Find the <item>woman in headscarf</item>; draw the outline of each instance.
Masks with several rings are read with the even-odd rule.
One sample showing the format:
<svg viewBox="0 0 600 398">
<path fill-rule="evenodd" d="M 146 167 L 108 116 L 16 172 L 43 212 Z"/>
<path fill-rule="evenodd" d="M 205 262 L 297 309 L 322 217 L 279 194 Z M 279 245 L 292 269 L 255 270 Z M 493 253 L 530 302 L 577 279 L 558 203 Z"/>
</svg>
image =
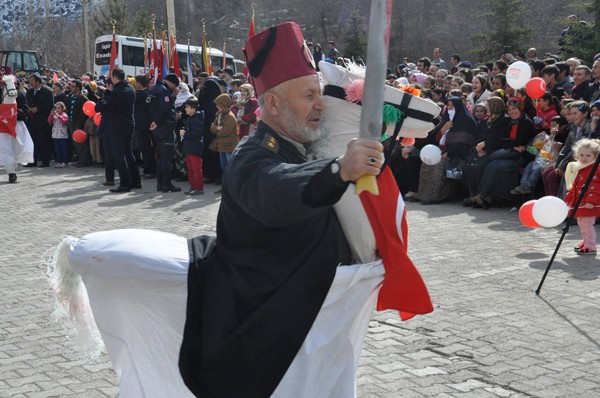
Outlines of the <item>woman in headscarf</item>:
<svg viewBox="0 0 600 398">
<path fill-rule="evenodd" d="M 533 160 L 533 156 L 526 149 L 528 144 L 536 134 L 533 122 L 525 115 L 523 101 L 516 97 L 511 97 L 508 102 L 507 111 L 510 118 L 509 128 L 500 136 L 500 148 L 491 153 L 489 163 L 485 168 L 479 187 L 479 193 L 469 199 L 485 209 L 489 208 L 493 196 L 510 197 L 511 184 L 515 187 L 519 181 L 514 181 L 513 177 L 518 180 L 519 175 L 518 169 Z M 510 170 L 517 171 L 511 174 Z"/>
<path fill-rule="evenodd" d="M 453 182 L 446 179 L 446 169 L 450 163 L 458 164 L 466 160 L 470 149 L 475 142 L 477 131 L 476 122 L 459 97 L 450 97 L 446 103 L 446 108 L 442 115 L 442 119 L 435 129 L 428 134 L 429 143 L 439 146 L 443 154 L 443 160 L 434 166 L 423 164 L 420 170 L 418 198 L 424 205 L 438 203 L 450 197 L 456 188 Z"/>
<path fill-rule="evenodd" d="M 184 109 L 185 103 L 192 95 L 188 86 L 186 83 L 181 82 L 177 89 L 177 93 L 174 105 L 176 113 L 176 130 L 177 132 L 184 128 L 185 121 L 188 117 Z M 183 146 L 181 140 L 176 140 L 175 153 L 172 170 L 173 174 L 173 178 L 177 181 L 188 181 L 185 157 L 183 153 Z"/>
<path fill-rule="evenodd" d="M 232 108 L 233 113 L 236 115 L 239 127 L 239 137 L 240 139 L 254 132 L 254 129 L 256 121 L 256 111 L 259 106 L 256 98 L 254 98 L 254 87 L 250 84 L 242 84 L 240 87 L 240 95 L 236 103 Z"/>
<path fill-rule="evenodd" d="M 501 137 L 505 136 L 510 127 L 510 120 L 505 113 L 506 109 L 504 101 L 498 97 L 489 97 L 485 106 L 488 117 L 485 123 L 485 128 L 482 128 L 476 144 L 464 170 L 464 180 L 469 192 L 469 197 L 463 201 L 463 206 L 469 206 L 480 207 L 474 197 L 478 194 L 481 178 L 486 167 L 490 161 L 490 154 L 501 147 Z"/>
</svg>

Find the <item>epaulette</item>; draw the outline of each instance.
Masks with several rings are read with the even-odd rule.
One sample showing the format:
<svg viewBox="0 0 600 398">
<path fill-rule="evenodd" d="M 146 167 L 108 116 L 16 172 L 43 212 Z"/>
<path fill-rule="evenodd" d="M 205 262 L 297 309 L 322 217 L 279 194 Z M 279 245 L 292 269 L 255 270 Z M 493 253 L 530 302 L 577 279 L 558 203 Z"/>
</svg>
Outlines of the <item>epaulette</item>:
<svg viewBox="0 0 600 398">
<path fill-rule="evenodd" d="M 272 151 L 277 154 L 279 149 L 279 144 L 276 138 L 268 133 L 266 133 L 263 139 L 260 144 L 260 147 L 262 147 Z"/>
</svg>

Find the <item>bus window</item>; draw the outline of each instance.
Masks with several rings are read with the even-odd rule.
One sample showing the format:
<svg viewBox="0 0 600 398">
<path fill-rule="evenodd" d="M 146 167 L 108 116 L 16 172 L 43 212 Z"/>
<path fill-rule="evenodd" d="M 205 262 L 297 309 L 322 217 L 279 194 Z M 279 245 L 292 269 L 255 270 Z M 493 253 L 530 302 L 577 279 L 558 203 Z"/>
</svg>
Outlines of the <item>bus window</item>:
<svg viewBox="0 0 600 398">
<path fill-rule="evenodd" d="M 30 53 L 27 52 L 23 53 L 23 70 L 28 71 L 35 71 L 39 70 L 39 66 L 36 58 L 35 53 Z"/>
<path fill-rule="evenodd" d="M 136 47 L 124 45 L 122 47 L 123 52 L 122 57 L 123 66 L 129 66 L 144 67 L 144 52 L 143 47 Z"/>
<path fill-rule="evenodd" d="M 22 70 L 21 53 L 19 52 L 9 52 L 8 57 L 7 63 L 6 64 L 11 67 L 14 71 L 18 71 Z"/>
</svg>

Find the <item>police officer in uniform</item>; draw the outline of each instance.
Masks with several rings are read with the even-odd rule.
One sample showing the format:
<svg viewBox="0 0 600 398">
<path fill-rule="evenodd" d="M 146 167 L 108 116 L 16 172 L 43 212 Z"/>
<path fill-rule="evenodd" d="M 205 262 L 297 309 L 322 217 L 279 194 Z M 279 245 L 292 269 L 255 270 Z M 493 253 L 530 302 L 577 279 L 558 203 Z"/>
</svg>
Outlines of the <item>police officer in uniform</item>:
<svg viewBox="0 0 600 398">
<path fill-rule="evenodd" d="M 171 165 L 174 158 L 175 150 L 175 129 L 176 117 L 174 105 L 175 100 L 172 96 L 173 90 L 179 86 L 180 82 L 179 78 L 174 74 L 168 74 L 149 91 L 147 101 L 149 105 L 149 112 L 151 120 L 150 128 L 157 146 L 159 158 L 157 168 L 157 190 L 165 193 L 170 192 L 180 192 L 181 188 L 174 186 L 171 181 Z"/>
</svg>

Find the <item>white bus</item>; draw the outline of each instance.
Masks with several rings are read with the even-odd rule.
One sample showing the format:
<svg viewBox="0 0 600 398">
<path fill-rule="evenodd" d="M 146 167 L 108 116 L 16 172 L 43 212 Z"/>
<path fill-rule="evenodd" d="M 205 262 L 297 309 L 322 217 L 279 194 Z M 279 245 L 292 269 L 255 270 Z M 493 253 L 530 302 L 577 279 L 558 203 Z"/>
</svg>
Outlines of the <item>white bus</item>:
<svg viewBox="0 0 600 398">
<path fill-rule="evenodd" d="M 118 66 L 124 69 L 126 75 L 136 76 L 144 73 L 144 38 L 116 35 L 116 40 L 118 47 Z M 98 75 L 107 75 L 109 71 L 110 58 L 112 45 L 112 35 L 104 35 L 96 38 L 95 43 L 94 70 Z M 176 44 L 180 66 L 183 75 L 187 73 L 187 44 Z M 216 70 L 222 68 L 223 62 L 223 52 L 214 48 L 210 48 L 211 63 Z M 235 74 L 240 71 L 240 61 L 243 68 L 243 61 L 237 60 L 231 55 L 226 53 L 227 66 L 233 69 Z M 201 65 L 202 47 L 190 46 L 192 60 L 197 66 Z M 146 39 L 149 49 L 152 41 L 151 39 Z M 158 45 L 160 46 L 160 40 L 157 40 Z"/>
</svg>

